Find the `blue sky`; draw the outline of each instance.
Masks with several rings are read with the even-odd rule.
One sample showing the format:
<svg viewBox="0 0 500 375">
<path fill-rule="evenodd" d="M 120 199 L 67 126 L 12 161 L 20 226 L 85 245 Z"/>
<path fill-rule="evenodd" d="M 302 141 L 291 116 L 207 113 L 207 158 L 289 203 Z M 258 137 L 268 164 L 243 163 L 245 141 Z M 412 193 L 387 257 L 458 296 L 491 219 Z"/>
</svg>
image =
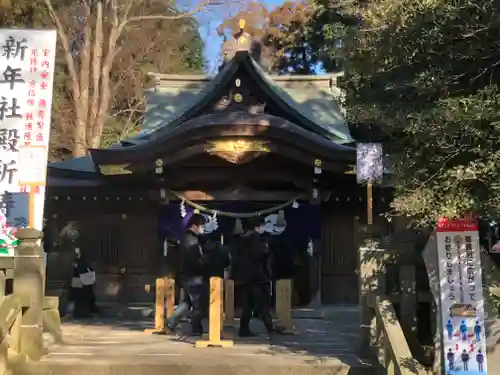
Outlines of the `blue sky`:
<svg viewBox="0 0 500 375">
<path fill-rule="evenodd" d="M 219 55 L 221 44 L 221 38 L 217 35 L 216 30 L 222 21 L 223 17 L 210 17 L 210 19 L 204 19 L 203 15 L 198 16 L 201 25 L 200 32 L 205 44 L 205 57 L 207 61 L 207 69 L 208 73 L 212 73 L 217 67 L 217 60 Z M 265 4 L 268 9 L 271 9 L 276 6 L 284 3 L 286 1 L 280 0 L 266 0 L 261 3 Z"/>
</svg>

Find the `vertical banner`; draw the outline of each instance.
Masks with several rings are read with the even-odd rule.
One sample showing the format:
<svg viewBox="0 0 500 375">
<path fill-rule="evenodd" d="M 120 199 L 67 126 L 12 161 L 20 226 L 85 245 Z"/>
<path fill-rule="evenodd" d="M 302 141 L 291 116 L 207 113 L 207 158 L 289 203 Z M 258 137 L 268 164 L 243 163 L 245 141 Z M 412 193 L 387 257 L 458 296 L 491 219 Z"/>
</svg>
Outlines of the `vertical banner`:
<svg viewBox="0 0 500 375">
<path fill-rule="evenodd" d="M 477 223 L 464 219 L 448 220 L 442 219 L 437 223 L 436 234 L 439 265 L 441 316 L 443 335 L 443 352 L 445 375 L 470 375 L 487 374 L 484 301 L 482 287 L 482 279 L 478 227 Z"/>
<path fill-rule="evenodd" d="M 0 216 L 6 217 L 7 226 L 19 228 L 28 226 L 30 222 L 35 228 L 41 230 L 43 225 L 43 215 L 45 196 L 45 186 L 51 118 L 51 110 L 56 48 L 56 30 L 18 30 L 0 29 L 0 156 L 1 160 L 0 171 Z"/>
</svg>

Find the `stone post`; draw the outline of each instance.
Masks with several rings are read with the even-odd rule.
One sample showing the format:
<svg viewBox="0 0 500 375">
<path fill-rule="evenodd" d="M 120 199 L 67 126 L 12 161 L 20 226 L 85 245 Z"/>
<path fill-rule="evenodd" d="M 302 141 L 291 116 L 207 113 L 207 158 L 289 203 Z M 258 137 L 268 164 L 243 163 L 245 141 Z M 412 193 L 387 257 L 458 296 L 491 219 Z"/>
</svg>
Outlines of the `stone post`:
<svg viewBox="0 0 500 375">
<path fill-rule="evenodd" d="M 14 262 L 14 276 L 13 291 L 15 295 L 19 297 L 24 310 L 21 322 L 20 345 L 20 351 L 32 360 L 39 360 L 43 355 L 43 313 L 42 315 L 44 292 L 43 288 L 44 280 L 44 265 L 43 250 L 38 242 L 42 237 L 42 233 L 36 229 L 27 228 L 18 230 L 17 237 L 19 240 L 19 244 L 16 248 Z"/>
<path fill-rule="evenodd" d="M 358 272 L 359 278 L 361 319 L 360 325 L 361 335 L 361 347 L 360 349 L 361 355 L 369 357 L 374 353 L 377 345 L 375 329 L 375 315 L 373 303 L 374 297 L 377 293 L 385 293 L 385 255 L 386 257 L 385 248 L 380 243 L 372 238 L 370 234 L 365 234 L 365 238 L 361 243 L 359 250 L 359 268 Z"/>
</svg>

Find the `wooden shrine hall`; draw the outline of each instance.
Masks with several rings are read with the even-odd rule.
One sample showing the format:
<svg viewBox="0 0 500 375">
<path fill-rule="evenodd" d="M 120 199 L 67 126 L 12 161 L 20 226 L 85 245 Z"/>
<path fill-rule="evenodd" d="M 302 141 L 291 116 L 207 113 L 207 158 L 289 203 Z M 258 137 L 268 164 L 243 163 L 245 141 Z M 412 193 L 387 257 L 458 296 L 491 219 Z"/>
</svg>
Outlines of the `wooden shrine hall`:
<svg viewBox="0 0 500 375">
<path fill-rule="evenodd" d="M 68 226 L 78 230 L 77 243 L 97 273 L 96 294 L 99 301 L 131 303 L 154 301 L 154 282 L 167 265 L 163 243 L 166 237 L 174 237 L 182 232 L 182 223 L 186 216 L 197 210 L 208 218 L 209 232 L 230 239 L 238 226 L 238 221 L 252 215 L 265 215 L 269 233 L 284 261 L 290 260 L 299 295 L 295 304 L 303 305 L 319 294 L 323 303 L 358 303 L 356 220 L 365 221 L 366 194 L 352 172 L 356 159 L 355 146 L 338 100 L 342 92 L 336 87 L 335 76 L 268 76 L 261 67 L 251 38 L 243 30 L 225 43 L 225 62 L 215 77 L 152 74 L 155 84 L 147 93 L 147 111 L 140 134 L 105 149 L 91 149 L 88 156 L 49 165 L 46 208 L 47 228 L 54 240 L 47 266 L 47 288 L 55 290 L 62 289 L 64 276 L 71 267 L 72 254 L 68 251 L 66 235 Z M 374 201 L 375 216 L 386 209 L 389 194 L 375 188 Z M 286 229 L 275 222 L 284 218 Z"/>
</svg>

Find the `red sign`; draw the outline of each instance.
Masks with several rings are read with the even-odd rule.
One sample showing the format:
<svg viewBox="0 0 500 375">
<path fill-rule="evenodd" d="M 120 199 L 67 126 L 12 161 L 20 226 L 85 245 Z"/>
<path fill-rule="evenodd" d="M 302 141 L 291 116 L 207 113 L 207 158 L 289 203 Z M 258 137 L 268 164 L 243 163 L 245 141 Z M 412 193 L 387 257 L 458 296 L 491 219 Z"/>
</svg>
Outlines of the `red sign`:
<svg viewBox="0 0 500 375">
<path fill-rule="evenodd" d="M 442 218 L 437 222 L 436 229 L 437 232 L 457 232 L 474 231 L 478 231 L 478 224 L 476 220 L 464 219 L 452 219 Z"/>
</svg>

